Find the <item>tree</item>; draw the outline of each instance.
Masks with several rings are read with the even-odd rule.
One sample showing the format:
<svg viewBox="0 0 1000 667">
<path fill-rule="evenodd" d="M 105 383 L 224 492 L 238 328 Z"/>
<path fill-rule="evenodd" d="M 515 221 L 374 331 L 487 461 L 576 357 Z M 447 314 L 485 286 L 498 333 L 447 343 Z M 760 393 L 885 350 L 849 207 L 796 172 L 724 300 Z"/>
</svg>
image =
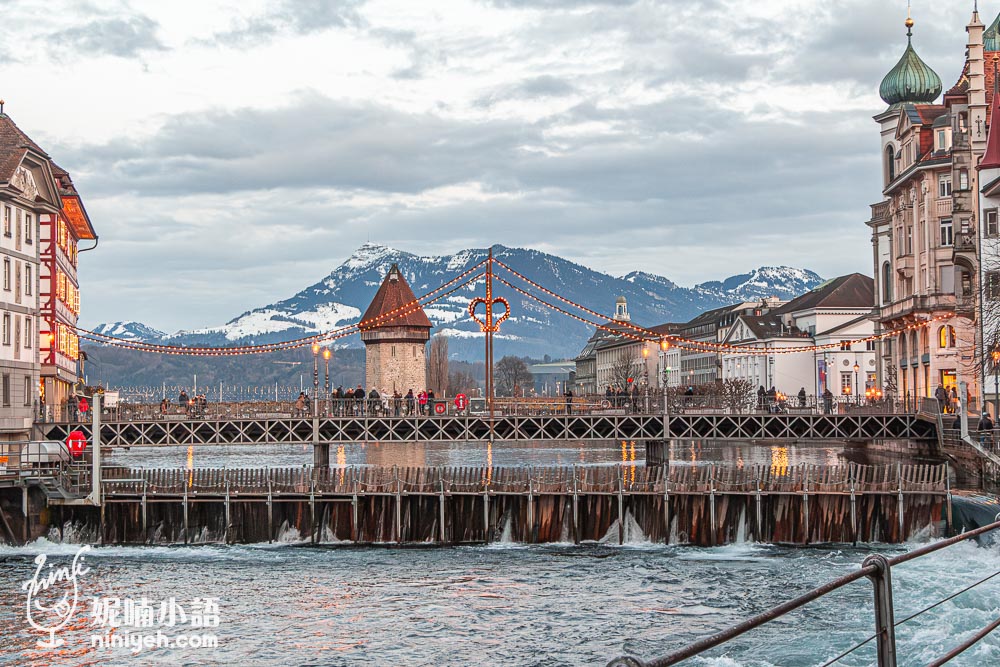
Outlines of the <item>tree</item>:
<svg viewBox="0 0 1000 667">
<path fill-rule="evenodd" d="M 431 340 L 428 362 L 428 381 L 429 387 L 437 397 L 443 397 L 448 395 L 449 385 L 449 365 L 448 352 L 449 342 L 448 337 L 438 333 Z"/>
<path fill-rule="evenodd" d="M 631 385 L 628 381 L 631 377 L 635 382 L 635 370 L 638 363 L 638 358 L 634 356 L 628 349 L 623 349 L 614 360 L 610 369 L 610 379 L 612 384 L 624 389 L 631 389 Z"/>
<path fill-rule="evenodd" d="M 474 396 L 478 394 L 479 383 L 473 378 L 471 374 L 458 370 L 449 372 L 448 386 L 454 395 L 463 394 L 467 396 Z"/>
<path fill-rule="evenodd" d="M 501 396 L 514 396 L 523 395 L 525 389 L 532 381 L 532 375 L 529 371 L 526 363 L 522 359 L 509 355 L 502 358 L 494 367 L 494 380 L 496 393 Z"/>
</svg>

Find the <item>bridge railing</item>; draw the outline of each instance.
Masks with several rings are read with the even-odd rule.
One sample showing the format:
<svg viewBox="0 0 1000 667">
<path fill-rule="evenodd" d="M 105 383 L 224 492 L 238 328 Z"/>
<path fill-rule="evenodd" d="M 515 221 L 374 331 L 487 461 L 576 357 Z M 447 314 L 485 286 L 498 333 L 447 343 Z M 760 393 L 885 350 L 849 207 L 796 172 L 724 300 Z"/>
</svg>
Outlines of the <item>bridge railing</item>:
<svg viewBox="0 0 1000 667">
<path fill-rule="evenodd" d="M 341 495 L 374 494 L 430 495 L 439 494 L 543 494 L 570 495 L 574 493 L 601 494 L 708 494 L 712 493 L 869 494 L 897 494 L 946 493 L 946 465 L 828 466 L 806 464 L 784 467 L 759 465 L 739 467 L 715 465 L 650 466 L 619 464 L 608 466 L 496 467 L 375 467 L 371 466 L 229 469 L 217 468 L 142 469 L 108 468 L 103 476 L 114 492 L 121 494 L 270 494 L 326 494 Z"/>
<path fill-rule="evenodd" d="M 738 401 L 715 395 L 690 396 L 650 391 L 644 394 L 609 396 L 599 394 L 568 397 L 495 398 L 492 408 L 495 416 L 625 415 L 630 414 L 660 415 L 666 414 L 736 414 L 743 415 L 788 414 L 909 414 L 938 405 L 933 399 L 920 405 L 912 400 L 855 400 L 842 396 L 826 400 L 812 396 Z M 102 411 L 104 422 L 263 420 L 320 417 L 358 418 L 363 417 L 403 417 L 486 416 L 488 411 L 485 399 L 472 399 L 460 410 L 453 397 L 435 399 L 425 404 L 389 397 L 384 399 L 323 399 L 314 407 L 311 402 L 265 401 L 219 403 L 192 401 L 185 405 L 173 403 L 138 404 L 121 402 Z M 64 404 L 46 411 L 39 423 L 83 423 L 92 420 L 92 414 Z"/>
<path fill-rule="evenodd" d="M 952 538 L 940 541 L 892 558 L 877 554 L 867 556 L 858 570 L 833 580 L 807 593 L 664 656 L 646 660 L 635 656 L 622 656 L 611 661 L 607 667 L 667 667 L 697 656 L 796 610 L 848 585 L 866 578 L 872 583 L 874 602 L 873 609 L 874 633 L 835 656 L 825 659 L 821 667 L 829 667 L 871 642 L 875 642 L 877 667 L 897 667 L 896 628 L 993 578 L 996 574 L 990 574 L 897 622 L 894 618 L 892 567 L 923 557 L 972 538 L 977 538 L 999 528 L 1000 521 L 988 525 Z M 970 648 L 1000 626 L 1000 618 L 953 646 L 931 663 L 931 667 L 943 665 Z M 757 653 L 754 657 L 760 659 L 768 658 Z M 842 614 L 847 610 L 837 609 Z"/>
</svg>

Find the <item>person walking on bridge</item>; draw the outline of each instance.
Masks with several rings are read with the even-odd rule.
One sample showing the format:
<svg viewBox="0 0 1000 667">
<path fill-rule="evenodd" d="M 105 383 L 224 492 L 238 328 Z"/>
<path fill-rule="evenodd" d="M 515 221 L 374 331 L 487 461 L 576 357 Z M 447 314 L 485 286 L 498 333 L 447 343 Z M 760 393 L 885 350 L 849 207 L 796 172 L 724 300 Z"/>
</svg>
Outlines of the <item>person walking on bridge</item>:
<svg viewBox="0 0 1000 667">
<path fill-rule="evenodd" d="M 940 383 L 934 393 L 934 395 L 939 405 L 939 412 L 944 413 L 948 413 L 948 393 Z"/>
</svg>

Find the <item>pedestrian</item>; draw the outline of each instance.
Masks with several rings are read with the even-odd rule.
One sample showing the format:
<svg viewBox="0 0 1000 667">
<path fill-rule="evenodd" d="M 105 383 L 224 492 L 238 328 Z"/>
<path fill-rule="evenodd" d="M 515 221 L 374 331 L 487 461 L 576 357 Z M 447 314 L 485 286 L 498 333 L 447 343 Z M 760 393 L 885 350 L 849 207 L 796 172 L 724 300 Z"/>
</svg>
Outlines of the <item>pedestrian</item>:
<svg viewBox="0 0 1000 667">
<path fill-rule="evenodd" d="M 573 397 L 574 395 L 571 389 L 567 388 L 564 394 L 566 406 L 566 414 L 571 416 L 573 408 Z"/>
<path fill-rule="evenodd" d="M 411 387 L 405 397 L 406 407 L 406 416 L 413 416 L 415 411 L 415 398 L 414 393 Z"/>
<path fill-rule="evenodd" d="M 807 395 L 804 387 L 801 387 L 798 393 L 798 402 L 800 408 L 805 408 L 806 406 Z"/>
<path fill-rule="evenodd" d="M 400 417 L 402 408 L 402 396 L 397 389 L 393 394 L 393 413 L 395 417 Z"/>
<path fill-rule="evenodd" d="M 993 445 L 993 436 L 992 432 L 994 428 L 994 424 L 989 413 L 984 410 L 981 416 L 977 429 L 979 431 L 980 439 L 980 444 L 988 449 L 992 449 Z"/>
<path fill-rule="evenodd" d="M 949 402 L 952 410 L 957 414 L 960 412 L 961 408 L 958 397 L 957 391 L 955 386 L 952 386 L 950 390 L 950 398 Z"/>
<path fill-rule="evenodd" d="M 380 393 L 373 387 L 372 387 L 368 396 L 369 402 L 369 414 L 374 417 L 378 415 L 379 410 L 381 406 Z"/>
<path fill-rule="evenodd" d="M 833 395 L 828 386 L 823 391 L 823 404 L 824 414 L 832 414 Z"/>
<path fill-rule="evenodd" d="M 766 394 L 768 413 L 776 412 L 777 408 L 777 392 L 773 384 Z"/>
<path fill-rule="evenodd" d="M 306 398 L 304 392 L 300 392 L 294 405 L 295 409 L 295 416 L 305 416 L 305 404 Z"/>
<path fill-rule="evenodd" d="M 70 421 L 76 421 L 78 418 L 78 412 L 79 404 L 77 396 L 75 394 L 71 394 L 68 400 L 67 405 L 68 403 L 69 417 Z"/>
<path fill-rule="evenodd" d="M 757 391 L 757 404 L 758 410 L 764 411 L 765 403 L 766 391 L 762 384 L 760 385 Z"/>
<path fill-rule="evenodd" d="M 941 384 L 939 384 L 934 394 L 939 406 L 939 412 L 944 413 L 948 413 L 948 393 Z"/>
<path fill-rule="evenodd" d="M 178 397 L 178 403 L 180 407 L 182 412 L 187 413 L 189 404 L 189 399 L 188 395 L 184 389 L 181 389 L 180 393 Z"/>
<path fill-rule="evenodd" d="M 428 394 L 425 390 L 421 390 L 417 397 L 417 401 L 419 405 L 419 410 L 421 415 L 426 415 L 427 406 L 428 398 Z"/>
</svg>

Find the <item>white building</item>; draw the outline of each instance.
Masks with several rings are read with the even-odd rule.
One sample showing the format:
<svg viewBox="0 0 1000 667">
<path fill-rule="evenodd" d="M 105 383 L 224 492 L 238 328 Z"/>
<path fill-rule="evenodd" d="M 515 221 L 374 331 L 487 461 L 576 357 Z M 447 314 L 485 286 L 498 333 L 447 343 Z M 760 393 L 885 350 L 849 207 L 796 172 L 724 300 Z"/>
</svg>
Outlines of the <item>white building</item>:
<svg viewBox="0 0 1000 667">
<path fill-rule="evenodd" d="M 741 312 L 726 331 L 722 343 L 762 352 L 731 350 L 721 352 L 723 380 L 734 378 L 747 380 L 757 387 L 774 388 L 783 394 L 794 395 L 804 388 L 807 394 L 822 395 L 827 388 L 835 395 L 856 397 L 867 389 L 877 387 L 875 342 L 852 344 L 848 341 L 873 336 L 874 324 L 870 318 L 874 302 L 874 281 L 857 273 L 832 280 L 777 308 Z M 837 349 L 789 353 L 781 351 L 837 344 Z"/>
</svg>

